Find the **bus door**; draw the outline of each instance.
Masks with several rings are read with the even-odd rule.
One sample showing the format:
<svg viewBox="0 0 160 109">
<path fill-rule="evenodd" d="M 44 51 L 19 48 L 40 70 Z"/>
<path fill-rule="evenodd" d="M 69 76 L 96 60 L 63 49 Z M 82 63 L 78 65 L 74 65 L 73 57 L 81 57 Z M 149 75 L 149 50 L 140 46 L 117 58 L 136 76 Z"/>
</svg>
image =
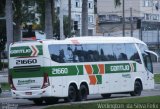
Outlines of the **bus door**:
<svg viewBox="0 0 160 109">
<path fill-rule="evenodd" d="M 158 60 L 158 55 L 155 53 L 151 51 L 147 50 L 145 50 L 145 53 L 143 55 L 144 64 L 146 71 L 146 75 L 147 73 L 146 79 L 145 77 L 147 84 L 147 89 L 153 89 L 154 87 L 154 80 L 153 67 L 151 57 L 151 55 L 155 55 L 157 58 Z"/>
</svg>

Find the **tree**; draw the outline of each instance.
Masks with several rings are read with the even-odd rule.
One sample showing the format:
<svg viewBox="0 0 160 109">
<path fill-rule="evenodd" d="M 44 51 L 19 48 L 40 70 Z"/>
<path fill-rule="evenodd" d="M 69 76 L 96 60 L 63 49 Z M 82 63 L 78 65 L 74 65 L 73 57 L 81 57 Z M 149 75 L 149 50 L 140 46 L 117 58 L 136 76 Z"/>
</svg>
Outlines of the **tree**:
<svg viewBox="0 0 160 109">
<path fill-rule="evenodd" d="M 69 22 L 68 27 L 69 31 L 69 35 L 71 38 L 71 0 L 68 0 L 68 16 Z"/>
<path fill-rule="evenodd" d="M 51 0 L 45 0 L 45 28 L 46 38 L 48 39 L 52 39 L 53 37 L 53 31 L 52 20 L 52 16 L 51 11 L 52 13 L 51 8 Z"/>
<path fill-rule="evenodd" d="M 82 36 L 88 36 L 88 0 L 82 0 Z"/>
<path fill-rule="evenodd" d="M 24 18 L 22 14 L 22 3 L 21 2 L 23 1 L 19 0 L 13 0 L 14 10 L 13 20 L 15 25 L 14 26 L 14 37 L 13 38 L 14 42 L 21 41 L 21 27 L 22 19 Z"/>
<path fill-rule="evenodd" d="M 6 7 L 5 5 L 6 9 L 5 13 L 6 15 L 6 24 L 7 38 L 7 50 L 9 50 L 9 46 L 11 42 L 12 44 L 13 40 L 13 15 L 12 4 L 12 0 L 6 0 Z"/>
</svg>

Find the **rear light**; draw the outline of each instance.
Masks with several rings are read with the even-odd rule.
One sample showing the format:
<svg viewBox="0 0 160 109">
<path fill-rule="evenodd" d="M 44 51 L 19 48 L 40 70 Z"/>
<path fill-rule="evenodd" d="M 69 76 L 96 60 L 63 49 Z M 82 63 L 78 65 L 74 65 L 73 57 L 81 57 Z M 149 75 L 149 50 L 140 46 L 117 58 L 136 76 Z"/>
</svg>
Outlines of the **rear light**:
<svg viewBox="0 0 160 109">
<path fill-rule="evenodd" d="M 16 90 L 15 85 L 14 87 L 12 75 L 9 75 L 8 77 L 8 81 L 10 85 L 10 87 L 12 90 Z"/>
<path fill-rule="evenodd" d="M 48 74 L 46 73 L 44 73 L 44 75 L 43 84 L 41 89 L 43 89 L 49 86 L 50 85 L 49 78 Z"/>
</svg>

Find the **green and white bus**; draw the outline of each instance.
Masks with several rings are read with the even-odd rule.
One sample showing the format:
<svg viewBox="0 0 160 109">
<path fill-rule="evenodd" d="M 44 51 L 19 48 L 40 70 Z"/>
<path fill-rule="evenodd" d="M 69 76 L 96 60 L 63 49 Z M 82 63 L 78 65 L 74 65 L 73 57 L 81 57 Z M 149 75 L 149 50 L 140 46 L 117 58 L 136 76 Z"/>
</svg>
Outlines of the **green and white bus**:
<svg viewBox="0 0 160 109">
<path fill-rule="evenodd" d="M 99 36 L 95 37 L 80 37 L 70 38 L 63 40 L 50 40 L 32 41 L 20 42 L 14 43 L 10 45 L 9 56 L 9 81 L 11 88 L 12 96 L 15 98 L 20 98 L 32 100 L 37 104 L 41 104 L 44 100 L 47 103 L 53 103 L 57 102 L 59 98 L 64 98 L 64 99 L 72 102 L 78 100 L 86 100 L 88 94 L 101 94 L 105 98 L 110 97 L 114 93 L 130 93 L 131 96 L 137 96 L 141 95 L 142 90 L 150 89 L 154 89 L 154 77 L 152 64 L 151 55 L 157 55 L 157 54 L 149 50 L 145 43 L 135 38 L 129 37 L 102 37 Z"/>
</svg>

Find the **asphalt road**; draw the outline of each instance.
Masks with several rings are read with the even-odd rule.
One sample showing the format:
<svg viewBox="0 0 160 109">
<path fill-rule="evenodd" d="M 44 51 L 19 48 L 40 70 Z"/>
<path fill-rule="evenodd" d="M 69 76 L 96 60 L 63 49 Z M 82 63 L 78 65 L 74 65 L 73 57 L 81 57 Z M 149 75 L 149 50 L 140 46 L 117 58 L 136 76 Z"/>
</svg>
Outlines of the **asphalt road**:
<svg viewBox="0 0 160 109">
<path fill-rule="evenodd" d="M 39 106 L 34 104 L 33 102 L 28 100 L 22 99 L 12 99 L 11 95 L 10 97 L 10 92 L 3 92 L 3 93 L 0 98 L 0 107 L 3 103 L 3 105 L 6 104 L 17 106 L 18 106 L 18 109 L 42 109 L 46 107 L 48 107 L 48 105 L 44 103 L 44 104 Z M 88 98 L 88 100 L 83 102 L 66 103 L 63 102 L 63 99 L 60 99 L 58 104 L 54 104 L 55 106 L 60 105 L 64 105 L 75 104 L 80 103 L 93 102 L 102 101 L 107 99 L 102 99 L 103 98 L 99 95 L 89 95 Z M 143 97 L 144 96 L 153 96 L 160 95 L 160 83 L 159 85 L 157 84 L 156 83 L 155 88 L 156 89 L 143 91 L 141 96 Z M 106 100 L 120 99 L 130 98 L 132 97 L 128 94 L 113 94 L 110 99 L 108 99 Z"/>
</svg>

